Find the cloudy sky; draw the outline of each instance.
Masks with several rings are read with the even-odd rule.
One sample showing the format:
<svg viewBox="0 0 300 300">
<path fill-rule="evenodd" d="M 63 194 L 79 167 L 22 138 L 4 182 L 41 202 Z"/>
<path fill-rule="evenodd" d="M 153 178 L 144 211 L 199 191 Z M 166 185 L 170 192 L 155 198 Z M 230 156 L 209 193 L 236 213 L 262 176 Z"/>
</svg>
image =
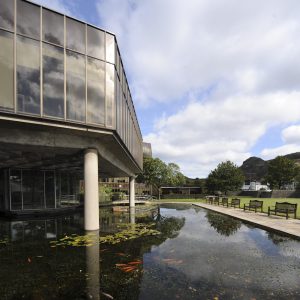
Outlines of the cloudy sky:
<svg viewBox="0 0 300 300">
<path fill-rule="evenodd" d="M 168 162 L 177 162 L 185 174 L 192 177 L 205 177 L 219 162 L 230 159 L 239 165 L 250 156 L 258 156 L 266 159 L 300 150 L 300 0 L 244 0 L 55 0 L 35 0 L 40 3 L 71 15 L 115 33 L 117 37 L 145 142 L 151 142 L 154 155 Z"/>
</svg>

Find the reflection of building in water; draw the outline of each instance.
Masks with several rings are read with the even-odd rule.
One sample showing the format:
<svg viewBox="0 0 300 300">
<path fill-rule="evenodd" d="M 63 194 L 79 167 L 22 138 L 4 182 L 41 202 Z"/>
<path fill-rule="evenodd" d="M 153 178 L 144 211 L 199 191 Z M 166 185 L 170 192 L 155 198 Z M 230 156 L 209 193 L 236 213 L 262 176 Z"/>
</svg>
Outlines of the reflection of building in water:
<svg viewBox="0 0 300 300">
<path fill-rule="evenodd" d="M 115 35 L 75 19 L 25 0 L 0 0 L 0 11 L 0 199 L 0 212 L 8 214 L 42 212 L 46 210 L 59 210 L 64 203 L 79 203 L 79 185 L 75 183 L 78 179 L 76 173 L 85 181 L 85 210 L 87 214 L 85 229 L 98 229 L 98 178 L 127 177 L 134 183 L 136 174 L 141 172 L 143 161 L 143 152 L 142 137 L 128 83 Z"/>
</svg>

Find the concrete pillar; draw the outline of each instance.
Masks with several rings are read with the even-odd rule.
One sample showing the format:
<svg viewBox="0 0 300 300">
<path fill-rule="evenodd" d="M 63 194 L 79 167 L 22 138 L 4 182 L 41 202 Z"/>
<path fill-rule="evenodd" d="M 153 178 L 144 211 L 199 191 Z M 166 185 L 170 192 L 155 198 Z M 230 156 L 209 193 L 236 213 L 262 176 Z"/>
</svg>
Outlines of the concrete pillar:
<svg viewBox="0 0 300 300">
<path fill-rule="evenodd" d="M 130 182 L 130 207 L 135 207 L 135 177 L 133 176 L 129 178 Z"/>
<path fill-rule="evenodd" d="M 130 207 L 130 224 L 135 225 L 135 207 Z"/>
<path fill-rule="evenodd" d="M 93 149 L 87 149 L 84 154 L 84 188 L 85 192 L 84 201 L 84 230 L 99 230 L 99 206 L 98 183 L 98 154 L 97 150 Z"/>
</svg>

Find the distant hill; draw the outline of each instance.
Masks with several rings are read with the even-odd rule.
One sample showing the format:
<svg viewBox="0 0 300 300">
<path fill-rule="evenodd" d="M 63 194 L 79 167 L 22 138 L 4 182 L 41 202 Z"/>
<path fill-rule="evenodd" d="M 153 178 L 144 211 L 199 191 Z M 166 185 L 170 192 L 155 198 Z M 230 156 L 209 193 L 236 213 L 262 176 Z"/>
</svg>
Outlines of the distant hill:
<svg viewBox="0 0 300 300">
<path fill-rule="evenodd" d="M 267 175 L 268 169 L 268 165 L 271 160 L 266 160 L 266 161 L 258 157 L 251 157 L 246 160 L 245 160 L 240 168 L 243 172 L 246 178 L 246 180 L 256 180 L 260 181 Z M 295 152 L 297 153 L 291 153 L 284 156 L 288 158 L 295 161 L 296 163 L 300 165 L 300 152 Z"/>
</svg>

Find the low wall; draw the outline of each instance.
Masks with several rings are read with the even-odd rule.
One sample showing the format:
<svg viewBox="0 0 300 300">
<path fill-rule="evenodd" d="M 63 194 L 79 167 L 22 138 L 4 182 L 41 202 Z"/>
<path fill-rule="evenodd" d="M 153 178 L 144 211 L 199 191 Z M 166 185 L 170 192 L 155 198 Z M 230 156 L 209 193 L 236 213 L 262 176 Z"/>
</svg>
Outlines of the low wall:
<svg viewBox="0 0 300 300">
<path fill-rule="evenodd" d="M 274 190 L 270 192 L 262 191 L 241 191 L 238 196 L 247 196 L 255 198 L 300 198 L 300 191 L 298 190 Z"/>
<path fill-rule="evenodd" d="M 204 197 L 204 195 L 202 194 L 189 194 L 191 195 L 187 194 L 164 194 L 166 195 L 161 195 L 161 199 L 199 199 Z"/>
</svg>

